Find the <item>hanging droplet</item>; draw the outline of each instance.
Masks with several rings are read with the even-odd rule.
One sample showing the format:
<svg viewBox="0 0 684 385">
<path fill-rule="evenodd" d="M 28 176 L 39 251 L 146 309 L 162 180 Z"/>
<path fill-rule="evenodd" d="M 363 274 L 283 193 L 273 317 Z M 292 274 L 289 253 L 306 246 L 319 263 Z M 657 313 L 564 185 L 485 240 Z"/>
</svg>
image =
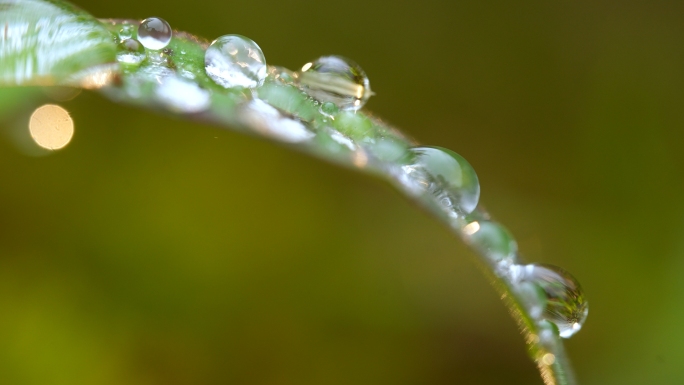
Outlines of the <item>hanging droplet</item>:
<svg viewBox="0 0 684 385">
<path fill-rule="evenodd" d="M 438 147 L 415 147 L 408 150 L 413 158 L 411 163 L 401 168 L 403 174 L 401 179 L 404 185 L 412 194 L 430 194 L 443 206 L 458 216 L 463 216 L 473 211 L 479 202 L 480 188 L 478 178 L 472 166 L 462 157 L 453 151 Z"/>
<path fill-rule="evenodd" d="M 488 220 L 476 220 L 469 223 L 462 228 L 462 232 L 466 241 L 473 247 L 481 253 L 487 256 L 492 262 L 497 263 L 506 262 L 511 263 L 515 261 L 517 250 L 517 243 L 508 230 L 500 224 L 496 222 Z"/>
<path fill-rule="evenodd" d="M 247 37 L 236 35 L 225 35 L 214 40 L 205 53 L 205 69 L 208 76 L 218 84 L 225 88 L 239 87 L 254 88 L 262 84 L 267 75 L 267 65 L 262 51 L 256 43 Z"/>
<path fill-rule="evenodd" d="M 543 291 L 546 297 L 546 305 L 541 317 L 557 326 L 561 337 L 568 338 L 580 330 L 586 319 L 588 312 L 588 304 L 584 297 L 584 293 L 576 279 L 563 269 L 555 266 L 544 264 L 531 264 L 522 266 L 515 266 L 515 271 L 513 275 L 517 281 L 533 283 Z"/>
<path fill-rule="evenodd" d="M 125 64 L 137 65 L 141 63 L 145 58 L 145 49 L 141 43 L 135 39 L 127 39 L 119 43 L 116 56 L 118 61 Z"/>
<path fill-rule="evenodd" d="M 339 56 L 325 56 L 304 65 L 298 75 L 299 84 L 306 92 L 319 101 L 335 103 L 339 108 L 349 110 L 357 110 L 364 106 L 368 99 L 373 94 L 370 88 L 369 80 L 362 68 L 350 60 Z"/>
<path fill-rule="evenodd" d="M 146 19 L 141 22 L 138 28 L 138 39 L 144 47 L 153 50 L 160 50 L 166 47 L 170 42 L 172 38 L 172 30 L 168 22 L 160 18 L 152 17 Z"/>
</svg>

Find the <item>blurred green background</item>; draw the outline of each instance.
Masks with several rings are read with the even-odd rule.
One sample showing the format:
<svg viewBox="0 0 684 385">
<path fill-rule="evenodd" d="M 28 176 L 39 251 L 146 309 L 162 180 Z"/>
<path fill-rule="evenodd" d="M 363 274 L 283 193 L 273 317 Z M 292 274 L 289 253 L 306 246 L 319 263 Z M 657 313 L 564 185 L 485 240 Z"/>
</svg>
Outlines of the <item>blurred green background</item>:
<svg viewBox="0 0 684 385">
<path fill-rule="evenodd" d="M 110 103 L 92 92 L 62 104 L 74 118 L 77 135 L 67 148 L 48 156 L 26 156 L 4 134 L 0 141 L 0 381 L 7 385 L 97 384 L 541 384 L 513 320 L 462 244 L 425 214 L 381 182 L 250 137 Z M 684 1 L 425 1 L 391 4 L 379 1 L 313 2 L 252 2 L 153 0 L 79 1 L 75 3 L 99 17 L 163 17 L 175 28 L 211 38 L 232 32 L 249 36 L 261 46 L 269 63 L 295 68 L 323 54 L 342 54 L 358 62 L 367 71 L 376 94 L 366 107 L 424 143 L 449 147 L 467 158 L 480 175 L 482 204 L 515 234 L 526 260 L 556 264 L 570 270 L 582 283 L 590 303 L 590 315 L 582 331 L 565 343 L 581 384 L 684 384 L 684 131 Z M 50 99 L 42 96 L 1 112 L 3 133 L 25 127 L 32 109 Z"/>
</svg>

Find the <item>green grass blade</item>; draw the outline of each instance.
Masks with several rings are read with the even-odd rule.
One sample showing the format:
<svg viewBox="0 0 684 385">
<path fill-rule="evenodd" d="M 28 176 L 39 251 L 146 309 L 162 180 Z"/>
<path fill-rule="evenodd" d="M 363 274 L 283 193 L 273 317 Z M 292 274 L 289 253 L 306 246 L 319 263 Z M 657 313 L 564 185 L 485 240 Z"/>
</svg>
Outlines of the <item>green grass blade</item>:
<svg viewBox="0 0 684 385">
<path fill-rule="evenodd" d="M 22 1 L 0 0 L 0 26 L 4 25 L 5 31 L 0 48 L 0 85 L 67 84 L 97 89 L 112 100 L 184 118 L 205 122 L 264 138 L 312 155 L 386 180 L 429 212 L 460 238 L 466 238 L 464 230 L 466 219 L 451 217 L 433 195 L 418 193 L 408 187 L 402 178 L 402 170 L 413 161 L 407 150 L 417 143 L 365 111 L 324 110 L 321 104 L 294 85 L 280 80 L 279 75 L 286 70 L 269 66 L 269 76 L 263 85 L 255 89 L 226 89 L 213 82 L 204 71 L 204 54 L 209 41 L 177 30 L 170 44 L 163 51 L 148 51 L 146 59 L 139 65 L 118 64 L 115 60 L 117 32 L 126 27 L 135 36 L 136 20 L 96 20 L 64 2 L 31 0 Z M 498 272 L 490 259 L 480 250 L 478 261 L 501 295 L 524 335 L 531 356 L 538 366 L 543 380 L 548 385 L 573 385 L 575 381 L 558 334 L 551 324 L 533 315 L 529 296 L 510 278 Z M 469 218 L 488 218 L 487 214 L 476 210 Z"/>
</svg>

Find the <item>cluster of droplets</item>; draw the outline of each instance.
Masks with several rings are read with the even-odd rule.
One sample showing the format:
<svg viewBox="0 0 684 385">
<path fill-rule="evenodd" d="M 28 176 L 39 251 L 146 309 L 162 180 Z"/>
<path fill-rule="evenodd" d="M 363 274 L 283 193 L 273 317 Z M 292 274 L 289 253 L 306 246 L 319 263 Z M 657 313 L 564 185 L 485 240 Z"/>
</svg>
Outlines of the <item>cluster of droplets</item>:
<svg viewBox="0 0 684 385">
<path fill-rule="evenodd" d="M 325 146 L 336 146 L 353 154 L 352 163 L 360 168 L 372 163 L 391 176 L 405 192 L 443 212 L 469 245 L 486 258 L 496 273 L 524 303 L 520 303 L 537 324 L 539 330 L 547 330 L 549 324 L 555 325 L 561 337 L 568 338 L 578 331 L 586 319 L 588 306 L 580 286 L 572 276 L 561 268 L 542 264 L 522 264 L 519 260 L 517 243 L 508 230 L 477 209 L 480 195 L 479 179 L 472 166 L 460 155 L 445 148 L 425 146 L 406 148 L 398 145 L 389 138 L 366 136 L 368 122 L 355 113 L 373 96 L 369 80 L 362 68 L 351 60 L 338 56 L 324 56 L 303 65 L 299 71 L 267 65 L 263 51 L 253 40 L 240 35 L 224 35 L 214 40 L 205 51 L 204 70 L 209 79 L 222 88 L 247 92 L 248 97 L 238 110 L 239 122 L 267 136 L 286 143 L 297 143 L 319 140 Z M 125 65 L 140 65 L 145 59 L 165 70 L 158 72 L 163 79 L 157 89 L 157 99 L 172 109 L 187 112 L 199 112 L 209 107 L 211 100 L 210 92 L 197 86 L 193 76 L 176 76 L 163 61 L 168 57 L 167 46 L 172 38 L 172 29 L 163 19 L 149 18 L 141 22 L 135 32 L 132 25 L 123 25 L 119 33 L 118 61 Z M 316 109 L 308 112 L 296 100 L 297 93 L 303 94 Z M 340 131 L 345 126 L 355 127 L 354 133 Z"/>
<path fill-rule="evenodd" d="M 118 40 L 117 61 L 123 65 L 138 66 L 146 59 L 149 50 L 152 58 L 161 56 L 157 51 L 163 50 L 172 40 L 173 32 L 168 22 L 160 18 L 155 17 L 151 17 L 141 21 L 136 30 L 134 25 L 126 23 L 122 25 L 118 32 Z"/>
<path fill-rule="evenodd" d="M 542 330 L 546 322 L 553 324 L 562 338 L 569 338 L 580 330 L 586 319 L 588 312 L 588 304 L 579 283 L 570 273 L 559 267 L 547 264 L 522 264 L 519 260 L 517 243 L 511 234 L 505 227 L 485 216 L 475 219 L 468 215 L 461 229 L 461 233 L 465 241 L 486 258 L 497 275 L 508 282 L 511 288 L 522 301 L 521 305 Z"/>
</svg>

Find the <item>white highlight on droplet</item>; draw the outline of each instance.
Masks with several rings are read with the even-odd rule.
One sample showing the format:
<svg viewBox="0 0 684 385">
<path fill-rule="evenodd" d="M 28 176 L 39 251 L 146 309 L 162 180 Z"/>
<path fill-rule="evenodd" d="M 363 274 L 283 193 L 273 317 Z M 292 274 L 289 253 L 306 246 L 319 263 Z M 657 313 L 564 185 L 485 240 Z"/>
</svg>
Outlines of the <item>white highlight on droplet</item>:
<svg viewBox="0 0 684 385">
<path fill-rule="evenodd" d="M 475 221 L 474 221 L 463 227 L 463 232 L 467 235 L 472 235 L 476 233 L 480 230 L 480 226 L 479 222 Z"/>
<path fill-rule="evenodd" d="M 30 118 L 29 125 L 29 131 L 36 144 L 43 148 L 50 150 L 57 150 L 66 146 L 72 139 L 74 132 L 74 124 L 72 119 L 65 109 L 56 105 L 47 104 L 40 107 L 34 111 Z"/>
</svg>

